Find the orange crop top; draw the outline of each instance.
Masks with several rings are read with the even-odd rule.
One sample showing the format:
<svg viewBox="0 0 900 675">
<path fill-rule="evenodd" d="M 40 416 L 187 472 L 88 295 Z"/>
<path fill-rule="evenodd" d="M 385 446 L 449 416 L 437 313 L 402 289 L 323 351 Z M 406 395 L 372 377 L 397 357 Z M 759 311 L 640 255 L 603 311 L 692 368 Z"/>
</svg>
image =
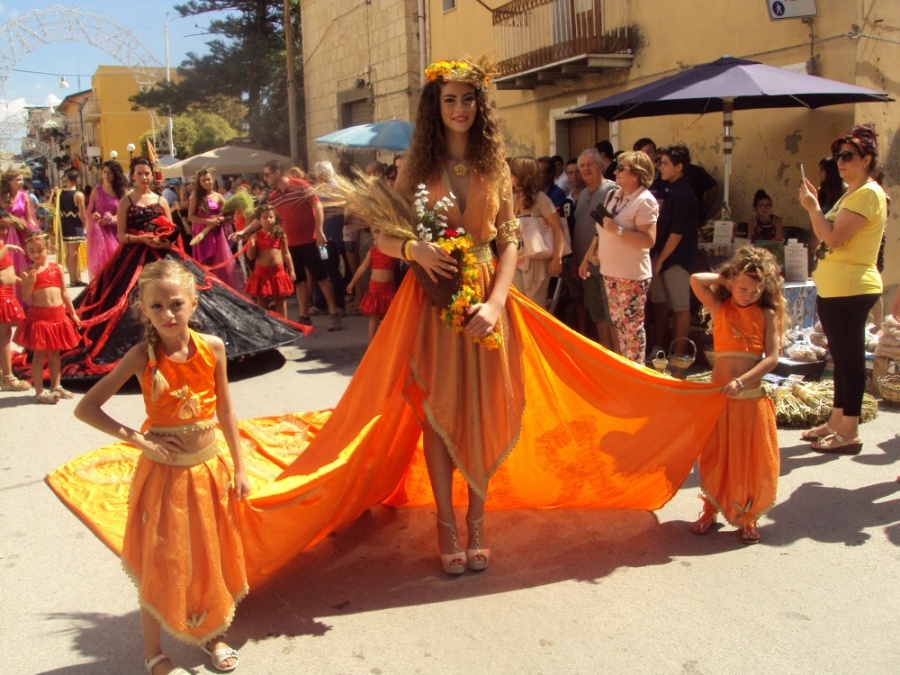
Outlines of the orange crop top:
<svg viewBox="0 0 900 675">
<path fill-rule="evenodd" d="M 200 335 L 191 329 L 190 333 L 196 352 L 184 362 L 171 361 L 157 345 L 158 368 L 169 384 L 168 390 L 159 393 L 157 401 L 151 400 L 152 384 L 152 368 L 149 361 L 140 380 L 148 419 L 149 430 L 155 433 L 168 435 L 191 432 L 214 427 L 216 403 L 215 380 L 216 359 L 210 347 Z"/>
<path fill-rule="evenodd" d="M 730 297 L 719 306 L 713 324 L 714 351 L 717 356 L 727 356 L 749 358 L 756 360 L 762 360 L 765 346 L 765 318 L 761 307 L 756 303 L 747 307 L 737 307 Z"/>
</svg>

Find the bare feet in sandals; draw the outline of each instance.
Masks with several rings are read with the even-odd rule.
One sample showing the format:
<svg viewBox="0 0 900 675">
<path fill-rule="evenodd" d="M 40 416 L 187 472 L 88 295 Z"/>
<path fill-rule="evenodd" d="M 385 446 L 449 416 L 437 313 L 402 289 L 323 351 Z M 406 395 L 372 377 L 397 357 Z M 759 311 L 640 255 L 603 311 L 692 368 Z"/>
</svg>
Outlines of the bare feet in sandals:
<svg viewBox="0 0 900 675">
<path fill-rule="evenodd" d="M 231 647 L 221 639 L 213 639 L 200 649 L 209 656 L 212 666 L 216 669 L 222 672 L 229 672 L 234 670 L 238 664 L 238 654 L 236 650 Z"/>
</svg>

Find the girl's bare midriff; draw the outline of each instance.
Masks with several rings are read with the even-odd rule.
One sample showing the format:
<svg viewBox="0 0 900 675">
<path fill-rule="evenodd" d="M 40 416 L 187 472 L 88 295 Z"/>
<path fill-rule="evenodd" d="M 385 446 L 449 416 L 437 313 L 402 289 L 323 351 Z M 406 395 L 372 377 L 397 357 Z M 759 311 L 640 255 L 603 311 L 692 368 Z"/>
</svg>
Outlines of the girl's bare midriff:
<svg viewBox="0 0 900 675">
<path fill-rule="evenodd" d="M 712 372 L 711 379 L 712 383 L 716 384 L 725 385 L 734 379 L 743 375 L 751 369 L 759 360 L 755 358 L 728 356 L 722 356 L 717 354 L 715 360 Z M 743 382 L 745 390 L 759 387 L 761 380 L 757 379 L 756 380 Z"/>
</svg>

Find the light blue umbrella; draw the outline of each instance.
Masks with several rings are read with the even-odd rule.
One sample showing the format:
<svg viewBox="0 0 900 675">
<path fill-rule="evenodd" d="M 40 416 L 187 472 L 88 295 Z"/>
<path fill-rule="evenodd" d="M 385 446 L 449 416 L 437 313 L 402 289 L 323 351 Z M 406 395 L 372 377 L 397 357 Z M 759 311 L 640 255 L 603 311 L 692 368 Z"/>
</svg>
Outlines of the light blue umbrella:
<svg viewBox="0 0 900 675">
<path fill-rule="evenodd" d="M 411 122 L 396 119 L 387 121 L 353 126 L 335 131 L 315 139 L 318 144 L 352 148 L 403 151 L 408 149 L 414 126 Z"/>
</svg>

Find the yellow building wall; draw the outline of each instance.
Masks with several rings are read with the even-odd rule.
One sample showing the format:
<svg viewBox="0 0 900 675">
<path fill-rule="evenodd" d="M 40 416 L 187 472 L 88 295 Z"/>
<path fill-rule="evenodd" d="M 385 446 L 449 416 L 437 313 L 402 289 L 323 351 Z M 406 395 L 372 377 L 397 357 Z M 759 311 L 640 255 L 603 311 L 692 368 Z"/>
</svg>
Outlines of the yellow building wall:
<svg viewBox="0 0 900 675">
<path fill-rule="evenodd" d="M 495 92 L 506 128 L 507 154 L 575 156 L 582 149 L 565 144 L 566 110 L 675 73 L 680 69 L 712 61 L 727 54 L 777 67 L 804 63 L 814 54 L 818 75 L 900 96 L 900 63 L 895 42 L 900 30 L 900 3 L 895 0 L 817 0 L 818 14 L 809 26 L 799 20 L 770 21 L 765 2 L 720 0 L 698 3 L 691 0 L 627 0 L 628 23 L 638 31 L 632 67 L 533 90 Z M 773 197 L 776 212 L 789 225 L 808 226 L 808 218 L 796 199 L 800 163 L 804 163 L 808 176 L 816 182 L 818 161 L 830 153 L 830 141 L 856 123 L 875 122 L 880 136 L 886 188 L 895 205 L 900 203 L 900 110 L 897 103 L 871 103 L 820 108 L 741 111 L 734 113 L 734 148 L 729 199 L 735 221 L 746 221 L 752 214 L 752 196 L 761 187 Z M 713 113 L 702 116 L 665 116 L 624 120 L 611 126 L 596 119 L 596 140 L 611 136 L 615 149 L 629 149 L 637 138 L 648 136 L 661 145 L 682 141 L 690 148 L 693 160 L 707 169 L 722 184 L 723 175 L 722 114 Z M 457 1 L 457 9 L 443 13 L 440 0 L 429 0 L 429 52 L 438 59 L 492 51 L 491 14 L 478 2 Z M 895 207 L 888 221 L 886 285 L 900 283 L 900 208 Z M 889 40 L 846 37 L 854 23 L 861 33 Z M 495 9 L 506 3 L 493 1 L 484 3 Z M 810 47 L 811 28 L 816 42 Z"/>
<path fill-rule="evenodd" d="M 413 120 L 418 98 L 419 80 L 418 26 L 415 0 L 374 0 L 370 3 L 353 0 L 302 0 L 301 5 L 301 23 L 303 31 L 303 67 L 306 113 L 308 158 L 311 164 L 320 159 L 336 160 L 335 154 L 326 147 L 315 144 L 314 139 L 348 125 L 341 125 L 340 95 L 353 97 L 366 96 L 371 107 L 371 120 L 375 122 L 393 119 Z M 394 153 L 384 153 L 383 161 Z"/>
<path fill-rule="evenodd" d="M 124 66 L 99 66 L 92 78 L 92 87 L 100 117 L 97 126 L 97 141 L 101 148 L 103 162 L 109 160 L 111 151 L 117 151 L 119 160 L 127 170 L 128 157 L 127 146 L 131 142 L 137 147 L 136 154 L 140 153 L 140 136 L 147 131 L 154 128 L 158 130 L 164 127 L 167 121 L 165 117 L 154 118 L 153 114 L 148 110 L 132 111 L 133 104 L 128 98 L 138 93 L 139 87 L 130 70 Z M 157 79 L 162 80 L 165 76 L 165 69 L 151 69 Z"/>
</svg>

